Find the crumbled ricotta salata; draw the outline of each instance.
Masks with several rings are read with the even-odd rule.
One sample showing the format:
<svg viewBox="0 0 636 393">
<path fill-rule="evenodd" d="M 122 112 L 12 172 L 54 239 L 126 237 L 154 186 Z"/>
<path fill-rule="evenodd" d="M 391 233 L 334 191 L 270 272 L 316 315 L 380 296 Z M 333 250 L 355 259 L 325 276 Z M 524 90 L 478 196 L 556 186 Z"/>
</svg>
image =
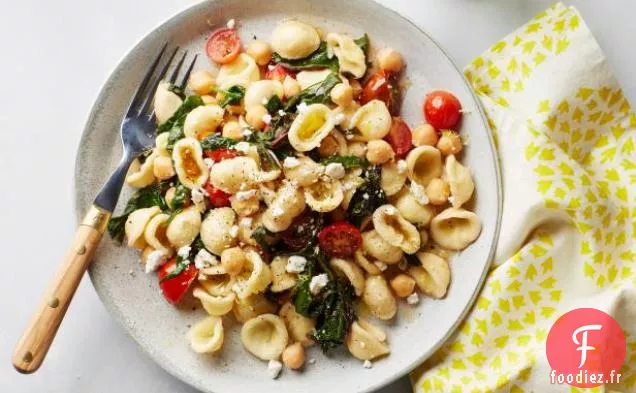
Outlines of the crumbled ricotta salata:
<svg viewBox="0 0 636 393">
<path fill-rule="evenodd" d="M 258 190 L 253 189 L 252 190 L 242 191 L 237 192 L 235 195 L 237 200 L 242 201 L 248 200 L 249 199 L 256 195 L 257 191 Z"/>
<path fill-rule="evenodd" d="M 419 297 L 417 293 L 415 292 L 412 293 L 412 294 L 408 296 L 406 300 L 409 305 L 414 305 L 418 303 L 419 301 Z"/>
<path fill-rule="evenodd" d="M 404 160 L 399 160 L 397 163 L 397 170 L 399 174 L 403 174 L 406 173 L 408 167 L 406 161 Z"/>
<path fill-rule="evenodd" d="M 238 235 L 239 227 L 236 225 L 234 225 L 230 228 L 229 233 L 231 237 L 236 238 Z"/>
<path fill-rule="evenodd" d="M 397 214 L 397 209 L 393 206 L 388 206 L 386 209 L 386 214 L 390 215 L 392 216 Z"/>
<path fill-rule="evenodd" d="M 365 369 L 369 369 L 373 367 L 373 365 L 371 361 L 367 360 L 365 360 L 363 364 L 363 366 Z"/>
<path fill-rule="evenodd" d="M 335 125 L 339 125 L 343 122 L 345 121 L 346 117 L 343 113 L 334 113 L 332 118 Z"/>
<path fill-rule="evenodd" d="M 202 203 L 207 195 L 207 193 L 204 189 L 199 187 L 196 187 L 191 190 L 191 197 L 192 201 L 196 204 Z"/>
<path fill-rule="evenodd" d="M 374 262 L 375 266 L 382 272 L 386 270 L 388 266 L 384 263 L 379 261 L 375 261 L 377 262 Z"/>
<path fill-rule="evenodd" d="M 215 163 L 213 159 L 209 158 L 204 158 L 203 161 L 207 168 L 210 169 L 214 164 Z"/>
<path fill-rule="evenodd" d="M 234 29 L 236 24 L 235 18 L 234 20 L 233 18 L 229 20 L 226 25 L 228 29 Z"/>
<path fill-rule="evenodd" d="M 429 204 L 429 200 L 425 192 L 425 191 L 424 187 L 415 182 L 411 182 L 411 184 L 410 188 L 413 195 L 419 204 L 425 205 Z"/>
<path fill-rule="evenodd" d="M 248 142 L 242 141 L 241 141 L 234 146 L 235 150 L 245 153 L 247 153 L 248 152 L 250 148 L 250 144 Z"/>
<path fill-rule="evenodd" d="M 166 263 L 167 259 L 166 255 L 163 251 L 159 250 L 154 250 L 148 255 L 145 266 L 145 272 L 150 273 L 156 270 L 161 266 Z"/>
<path fill-rule="evenodd" d="M 282 368 L 282 364 L 280 361 L 274 360 L 270 360 L 268 363 L 267 370 L 268 374 L 272 379 L 276 379 L 280 375 Z"/>
<path fill-rule="evenodd" d="M 291 169 L 299 166 L 300 165 L 300 161 L 295 157 L 288 156 L 290 157 L 286 157 L 283 163 L 283 166 L 286 168 Z"/>
<path fill-rule="evenodd" d="M 307 263 L 307 259 L 305 257 L 293 255 L 295 256 L 289 256 L 286 267 L 286 271 L 290 273 L 300 273 L 304 271 Z"/>
<path fill-rule="evenodd" d="M 265 113 L 267 114 L 263 115 L 262 119 L 265 124 L 270 124 L 272 119 L 272 117 L 269 113 Z"/>
<path fill-rule="evenodd" d="M 277 112 L 279 116 L 283 116 L 285 115 L 285 111 L 281 109 L 279 110 L 277 111 L 279 112 Z"/>
<path fill-rule="evenodd" d="M 186 257 L 187 259 L 190 253 L 191 249 L 191 247 L 189 246 L 184 246 L 180 248 L 179 248 L 177 252 L 178 256 L 185 259 Z"/>
<path fill-rule="evenodd" d="M 253 133 L 250 129 L 246 128 L 244 130 L 243 128 L 242 135 L 244 137 L 248 137 L 252 135 Z"/>
<path fill-rule="evenodd" d="M 345 170 L 344 166 L 340 163 L 330 163 L 326 165 L 325 170 L 325 174 L 330 177 L 334 179 L 340 179 L 344 177 L 345 175 Z"/>
<path fill-rule="evenodd" d="M 315 276 L 311 279 L 309 287 L 311 294 L 316 295 L 326 286 L 329 281 L 327 274 L 323 273 Z"/>
<path fill-rule="evenodd" d="M 201 249 L 196 255 L 194 259 L 194 264 L 197 269 L 201 269 L 217 265 L 219 261 L 217 257 L 213 255 L 205 249 Z"/>
<path fill-rule="evenodd" d="M 302 102 L 297 105 L 297 110 L 299 114 L 301 114 L 306 113 L 308 109 L 308 105 L 304 102 Z"/>
</svg>

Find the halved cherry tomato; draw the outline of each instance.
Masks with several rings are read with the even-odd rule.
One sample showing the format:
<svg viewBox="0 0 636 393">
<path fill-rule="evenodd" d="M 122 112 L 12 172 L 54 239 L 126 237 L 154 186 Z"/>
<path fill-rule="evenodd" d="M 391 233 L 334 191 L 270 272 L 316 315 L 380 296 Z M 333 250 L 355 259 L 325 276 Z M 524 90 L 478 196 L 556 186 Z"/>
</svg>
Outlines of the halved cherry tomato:
<svg viewBox="0 0 636 393">
<path fill-rule="evenodd" d="M 235 29 L 225 28 L 220 28 L 213 32 L 208 39 L 206 46 L 206 52 L 209 58 L 215 62 L 221 64 L 225 64 L 230 63 L 238 57 L 241 47 L 241 41 Z"/>
<path fill-rule="evenodd" d="M 268 69 L 265 75 L 265 79 L 273 80 L 277 80 L 282 83 L 285 80 L 286 76 L 294 77 L 294 74 L 282 65 L 277 63 L 272 69 Z"/>
<path fill-rule="evenodd" d="M 330 256 L 334 257 L 345 258 L 351 256 L 362 245 L 362 239 L 360 230 L 349 222 L 342 221 L 334 223 L 326 227 L 319 233 L 318 238 L 320 247 Z"/>
<path fill-rule="evenodd" d="M 392 126 L 390 132 L 384 139 L 390 144 L 398 158 L 402 158 L 413 148 L 411 131 L 407 124 L 399 117 L 393 117 Z"/>
<path fill-rule="evenodd" d="M 322 228 L 324 224 L 324 221 L 321 215 L 307 210 L 293 220 L 289 228 L 281 233 L 281 239 L 291 250 L 299 250 L 305 247 L 314 240 L 316 236 Z"/>
<path fill-rule="evenodd" d="M 230 200 L 230 195 L 221 190 L 216 188 L 208 183 L 204 188 L 207 194 L 209 200 L 212 205 L 216 208 L 227 207 L 231 205 Z"/>
<path fill-rule="evenodd" d="M 427 122 L 438 130 L 449 129 L 455 129 L 461 117 L 461 103 L 452 93 L 441 90 L 435 90 L 426 95 L 423 107 L 423 112 Z"/>
<path fill-rule="evenodd" d="M 189 264 L 180 274 L 173 278 L 163 279 L 176 268 L 176 258 L 173 258 L 162 266 L 158 273 L 159 285 L 165 298 L 172 304 L 176 304 L 183 298 L 198 275 L 198 270 L 193 264 Z"/>
<path fill-rule="evenodd" d="M 391 101 L 391 95 L 389 87 L 389 80 L 384 73 L 380 72 L 370 75 L 365 83 L 364 83 L 362 92 L 360 99 L 361 104 L 363 105 L 372 100 L 377 99 L 383 101 L 389 108 Z"/>
<path fill-rule="evenodd" d="M 212 159 L 215 162 L 219 162 L 223 160 L 236 157 L 240 155 L 236 150 L 222 148 L 220 149 L 212 150 L 208 150 L 204 151 L 204 155 L 208 158 Z"/>
</svg>

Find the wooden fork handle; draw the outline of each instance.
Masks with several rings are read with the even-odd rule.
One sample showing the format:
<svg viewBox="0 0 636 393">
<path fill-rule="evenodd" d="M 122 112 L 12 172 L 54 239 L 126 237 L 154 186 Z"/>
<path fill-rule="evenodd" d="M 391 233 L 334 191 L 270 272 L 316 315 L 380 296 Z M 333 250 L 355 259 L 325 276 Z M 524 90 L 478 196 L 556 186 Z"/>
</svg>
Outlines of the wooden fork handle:
<svg viewBox="0 0 636 393">
<path fill-rule="evenodd" d="M 64 260 L 43 298 L 34 316 L 17 345 L 12 357 L 12 362 L 16 370 L 22 373 L 33 373 L 39 368 L 45 357 L 54 338 L 74 294 L 89 264 L 106 228 L 111 213 L 92 205 L 76 232 L 71 246 L 65 255 Z"/>
</svg>

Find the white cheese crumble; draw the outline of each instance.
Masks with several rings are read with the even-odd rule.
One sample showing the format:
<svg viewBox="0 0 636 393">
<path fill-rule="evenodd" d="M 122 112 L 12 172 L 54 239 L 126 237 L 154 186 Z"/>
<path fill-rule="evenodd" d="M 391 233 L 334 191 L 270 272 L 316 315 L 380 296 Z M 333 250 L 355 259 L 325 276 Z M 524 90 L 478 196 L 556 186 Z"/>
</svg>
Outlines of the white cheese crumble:
<svg viewBox="0 0 636 393">
<path fill-rule="evenodd" d="M 201 249 L 196 255 L 194 259 L 194 264 L 197 269 L 201 269 L 212 266 L 216 265 L 220 262 L 217 257 L 213 255 L 205 249 Z"/>
<path fill-rule="evenodd" d="M 394 206 L 390 206 L 386 208 L 386 214 L 392 216 L 397 214 L 397 210 Z"/>
<path fill-rule="evenodd" d="M 344 177 L 345 175 L 345 170 L 344 166 L 340 163 L 330 163 L 326 165 L 325 172 L 326 175 L 334 179 L 340 179 Z"/>
<path fill-rule="evenodd" d="M 387 265 L 384 263 L 379 261 L 375 261 L 377 262 L 374 262 L 375 266 L 381 271 L 385 271 L 387 269 Z"/>
<path fill-rule="evenodd" d="M 425 192 L 425 191 L 424 187 L 415 182 L 411 182 L 411 184 L 410 188 L 413 195 L 419 204 L 423 205 L 427 205 L 429 202 L 429 200 Z"/>
<path fill-rule="evenodd" d="M 311 294 L 316 295 L 326 286 L 329 281 L 327 274 L 323 273 L 316 276 L 312 277 L 309 287 Z"/>
<path fill-rule="evenodd" d="M 290 273 L 300 273 L 304 271 L 307 263 L 307 259 L 305 257 L 293 255 L 295 256 L 289 256 L 286 267 L 286 271 Z"/>
<path fill-rule="evenodd" d="M 407 170 L 407 164 L 405 160 L 399 160 L 397 163 L 397 170 L 399 174 L 404 174 Z"/>
<path fill-rule="evenodd" d="M 180 248 L 179 248 L 177 252 L 178 256 L 185 259 L 186 257 L 187 259 L 192 248 L 189 246 L 184 246 Z"/>
<path fill-rule="evenodd" d="M 365 360 L 363 364 L 363 366 L 365 369 L 369 369 L 373 367 L 373 365 L 371 361 L 367 360 Z"/>
<path fill-rule="evenodd" d="M 145 272 L 150 273 L 156 270 L 161 266 L 166 263 L 167 257 L 163 251 L 159 250 L 154 250 L 148 255 L 145 267 Z"/>
<path fill-rule="evenodd" d="M 204 158 L 203 161 L 207 168 L 210 169 L 214 164 L 215 163 L 213 159 L 209 158 Z"/>
<path fill-rule="evenodd" d="M 453 196 L 449 196 L 448 199 L 449 202 L 452 206 L 454 203 L 454 198 Z"/>
<path fill-rule="evenodd" d="M 345 121 L 346 117 L 343 113 L 335 113 L 332 118 L 335 125 L 338 125 Z"/>
<path fill-rule="evenodd" d="M 253 218 L 249 217 L 245 217 L 240 220 L 239 225 L 245 227 L 251 227 L 253 220 Z"/>
<path fill-rule="evenodd" d="M 367 193 L 365 193 L 362 195 L 363 199 L 368 200 L 369 198 L 369 194 Z"/>
<path fill-rule="evenodd" d="M 275 67 L 275 66 L 271 64 L 270 63 L 267 67 L 269 71 L 273 70 Z"/>
<path fill-rule="evenodd" d="M 269 113 L 265 113 L 267 114 L 263 115 L 262 119 L 265 124 L 270 124 L 272 119 L 272 117 Z"/>
<path fill-rule="evenodd" d="M 237 192 L 235 195 L 237 200 L 242 201 L 248 200 L 249 199 L 256 195 L 257 191 L 258 190 L 253 189 L 252 190 L 242 191 Z"/>
<path fill-rule="evenodd" d="M 350 133 L 347 133 L 345 136 L 346 139 L 348 140 L 352 140 L 354 137 L 354 135 Z"/>
<path fill-rule="evenodd" d="M 281 207 L 276 206 L 272 208 L 271 212 L 274 218 L 275 217 L 279 217 L 283 215 L 284 213 L 284 212 Z"/>
<path fill-rule="evenodd" d="M 242 131 L 242 136 L 245 137 L 249 137 L 253 133 L 250 129 L 246 128 Z"/>
<path fill-rule="evenodd" d="M 236 23 L 235 19 L 230 19 L 227 23 L 227 25 L 226 23 L 227 28 L 232 29 L 234 29 L 236 24 Z"/>
<path fill-rule="evenodd" d="M 418 303 L 419 301 L 419 297 L 417 293 L 415 292 L 412 293 L 412 294 L 408 296 L 406 300 L 409 305 L 414 305 Z"/>
<path fill-rule="evenodd" d="M 306 113 L 308 109 L 308 105 L 304 102 L 301 102 L 301 103 L 297 105 L 297 110 L 299 114 L 301 114 Z"/>
<path fill-rule="evenodd" d="M 250 144 L 248 142 L 242 141 L 238 143 L 234 146 L 235 150 L 245 153 L 247 153 L 248 152 L 250 148 Z"/>
<path fill-rule="evenodd" d="M 300 161 L 295 157 L 288 156 L 290 157 L 286 157 L 283 163 L 283 165 L 284 167 L 289 169 L 297 167 L 300 165 Z"/>
<path fill-rule="evenodd" d="M 268 374 L 272 379 L 276 379 L 280 374 L 282 369 L 282 364 L 280 361 L 274 360 L 270 360 L 268 364 L 267 369 Z"/>
<path fill-rule="evenodd" d="M 315 364 L 316 362 L 317 361 L 313 358 L 309 359 L 308 363 L 311 364 Z"/>
<path fill-rule="evenodd" d="M 264 105 L 265 105 L 269 102 L 268 101 L 267 97 L 263 97 L 262 101 L 260 102 Z"/>
<path fill-rule="evenodd" d="M 207 195 L 207 192 L 203 189 L 199 187 L 198 187 L 191 189 L 191 197 L 192 201 L 196 204 L 202 203 Z"/>
<path fill-rule="evenodd" d="M 285 115 L 285 111 L 281 109 L 279 110 L 277 111 L 279 112 L 277 112 L 279 116 L 283 116 Z"/>
<path fill-rule="evenodd" d="M 239 227 L 236 225 L 234 225 L 230 228 L 229 233 L 231 237 L 236 238 L 238 235 Z"/>
</svg>

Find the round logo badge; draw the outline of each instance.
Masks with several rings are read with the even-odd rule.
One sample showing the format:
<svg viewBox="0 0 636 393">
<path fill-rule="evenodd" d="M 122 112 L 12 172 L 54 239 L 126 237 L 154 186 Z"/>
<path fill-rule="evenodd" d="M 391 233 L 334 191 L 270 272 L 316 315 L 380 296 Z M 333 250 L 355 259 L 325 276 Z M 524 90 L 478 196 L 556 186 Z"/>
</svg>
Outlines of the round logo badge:
<svg viewBox="0 0 636 393">
<path fill-rule="evenodd" d="M 580 308 L 568 312 L 559 318 L 550 329 L 546 344 L 546 355 L 551 368 L 550 382 L 557 384 L 568 384 L 575 387 L 586 388 L 594 387 L 609 383 L 618 383 L 620 378 L 619 371 L 624 361 L 626 354 L 626 343 L 624 334 L 619 324 L 611 316 L 604 312 L 593 308 Z"/>
</svg>

